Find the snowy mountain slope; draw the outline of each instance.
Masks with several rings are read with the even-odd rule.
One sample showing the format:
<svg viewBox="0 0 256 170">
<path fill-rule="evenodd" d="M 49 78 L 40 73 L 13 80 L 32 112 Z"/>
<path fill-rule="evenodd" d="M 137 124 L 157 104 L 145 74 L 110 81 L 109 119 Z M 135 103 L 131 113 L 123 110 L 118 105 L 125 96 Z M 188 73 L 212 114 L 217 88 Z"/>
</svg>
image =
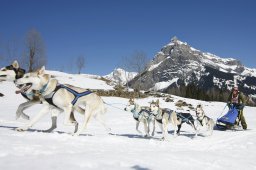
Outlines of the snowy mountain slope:
<svg viewBox="0 0 256 170">
<path fill-rule="evenodd" d="M 159 127 L 156 127 L 157 132 L 155 137 L 147 139 L 138 134 L 135 129 L 135 122 L 131 113 L 122 110 L 129 99 L 113 97 L 102 97 L 107 104 L 106 122 L 112 128 L 112 135 L 107 134 L 102 126 L 93 119 L 89 123 L 87 130 L 80 137 L 73 137 L 68 133 L 73 132 L 74 127 L 65 127 L 63 124 L 63 114 L 58 115 L 58 128 L 52 133 L 42 133 L 40 130 L 49 128 L 51 124 L 50 119 L 50 115 L 47 115 L 29 131 L 25 132 L 18 132 L 13 129 L 20 126 L 27 122 L 24 120 L 15 120 L 15 113 L 19 104 L 25 101 L 21 96 L 14 93 L 16 88 L 12 82 L 2 82 L 0 85 L 0 91 L 6 95 L 0 98 L 0 147 L 0 169 L 8 170 L 21 169 L 35 169 L 39 170 L 52 169 L 90 169 L 119 170 L 146 169 L 155 170 L 178 169 L 198 169 L 221 170 L 232 169 L 236 170 L 244 168 L 249 169 L 256 169 L 255 159 L 256 149 L 256 124 L 255 107 L 245 107 L 244 112 L 250 130 L 244 131 L 220 131 L 214 130 L 213 135 L 209 137 L 204 137 L 203 133 L 194 139 L 194 132 L 190 126 L 184 124 L 181 130 L 181 135 L 174 138 L 172 135 L 173 129 L 170 125 L 169 141 L 160 141 L 161 135 Z M 174 102 L 182 100 L 195 106 L 199 103 L 203 105 L 207 115 L 215 120 L 223 110 L 225 103 L 217 102 L 207 102 L 173 96 Z M 84 77 L 77 77 L 76 83 L 81 86 L 91 84 L 98 85 L 99 82 L 89 78 L 84 81 Z M 26 110 L 26 113 L 32 117 L 43 107 L 40 104 Z M 136 99 L 137 102 L 142 105 L 148 105 L 151 100 L 156 98 L 149 97 L 144 99 Z M 160 97 L 160 106 L 177 109 L 173 103 L 167 103 Z M 58 77 L 65 80 L 70 78 L 61 73 Z M 82 115 L 76 114 L 77 121 L 82 122 Z M 139 128 L 143 131 L 142 124 Z M 192 110 L 191 114 L 196 115 Z M 68 75 L 73 79 L 73 75 Z"/>
<path fill-rule="evenodd" d="M 120 68 L 116 68 L 118 69 L 114 69 L 114 71 L 107 75 L 103 76 L 105 78 L 115 83 L 116 84 L 120 84 L 124 85 L 125 84 L 134 78 L 137 74 L 136 72 L 128 72 Z"/>
<path fill-rule="evenodd" d="M 113 90 L 113 87 L 107 84 L 105 81 L 101 80 L 101 76 L 85 74 L 71 74 L 55 71 L 46 71 L 46 73 L 51 75 L 55 78 L 61 83 L 65 84 L 71 84 L 82 88 L 95 89 L 100 89 Z"/>
<path fill-rule="evenodd" d="M 158 91 L 162 91 L 169 87 L 163 86 L 162 89 L 154 87 L 156 83 L 171 82 L 173 83 L 168 86 L 170 87 L 178 87 L 183 84 L 187 85 L 191 83 L 195 84 L 202 89 L 208 90 L 212 88 L 218 88 L 224 90 L 230 90 L 234 85 L 238 85 L 242 92 L 248 95 L 252 95 L 256 94 L 256 69 L 248 68 L 242 65 L 240 61 L 232 58 L 221 58 L 215 55 L 208 53 L 202 52 L 181 41 L 174 37 L 171 42 L 162 48 L 160 52 L 157 53 L 144 72 L 142 73 L 141 80 L 138 79 L 141 77 L 135 77 L 130 83 L 131 87 L 136 87 L 142 81 L 141 88 L 145 90 L 154 89 Z"/>
</svg>

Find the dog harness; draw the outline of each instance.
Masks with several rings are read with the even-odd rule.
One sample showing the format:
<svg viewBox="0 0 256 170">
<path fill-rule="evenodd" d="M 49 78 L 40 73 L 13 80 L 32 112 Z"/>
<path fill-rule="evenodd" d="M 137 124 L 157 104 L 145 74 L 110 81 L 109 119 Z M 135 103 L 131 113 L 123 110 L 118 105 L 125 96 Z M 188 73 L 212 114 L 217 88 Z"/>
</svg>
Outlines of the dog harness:
<svg viewBox="0 0 256 170">
<path fill-rule="evenodd" d="M 205 116 L 204 115 L 202 119 L 197 118 L 197 119 L 201 126 L 203 126 L 203 121 Z"/>
<path fill-rule="evenodd" d="M 203 125 L 203 120 L 206 119 L 211 119 L 207 116 L 203 115 L 201 119 L 197 118 L 197 119 L 200 123 L 202 127 Z"/>
<path fill-rule="evenodd" d="M 184 122 L 189 123 L 193 118 L 191 114 L 188 113 L 176 112 L 177 113 L 177 117 L 181 119 L 183 123 Z"/>
<path fill-rule="evenodd" d="M 90 94 L 92 93 L 94 92 L 92 92 L 89 90 L 88 90 L 84 92 L 80 93 L 64 85 L 60 84 L 58 84 L 54 90 L 55 91 L 53 91 L 48 95 L 44 97 L 46 98 L 44 98 L 49 104 L 54 106 L 58 108 L 58 106 L 56 106 L 53 102 L 53 98 L 56 92 L 60 89 L 65 89 L 70 92 L 70 93 L 74 95 L 74 98 L 72 102 L 71 101 L 72 106 L 73 104 L 74 106 L 79 98 Z"/>
<path fill-rule="evenodd" d="M 141 109 L 137 114 L 135 111 L 136 109 L 135 108 L 132 110 L 131 111 L 133 114 L 133 118 L 138 121 L 139 116 L 144 112 L 148 113 L 149 116 L 146 116 L 144 115 L 145 118 L 148 119 L 152 113 L 149 111 L 145 109 Z"/>
<path fill-rule="evenodd" d="M 168 120 L 170 120 L 172 112 L 174 111 L 170 109 L 164 109 L 164 111 L 163 110 L 161 115 L 160 108 L 155 116 L 155 114 L 152 115 L 154 115 L 157 122 L 162 124 L 164 122 L 162 121 L 164 112 L 165 112 L 168 114 Z"/>
</svg>

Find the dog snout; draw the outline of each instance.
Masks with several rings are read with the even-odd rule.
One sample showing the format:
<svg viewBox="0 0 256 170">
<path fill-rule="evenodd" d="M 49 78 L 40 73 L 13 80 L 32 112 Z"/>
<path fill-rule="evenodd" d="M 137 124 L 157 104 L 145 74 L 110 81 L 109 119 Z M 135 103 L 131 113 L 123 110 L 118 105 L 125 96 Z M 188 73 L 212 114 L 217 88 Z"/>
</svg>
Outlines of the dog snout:
<svg viewBox="0 0 256 170">
<path fill-rule="evenodd" d="M 126 110 L 128 109 L 124 108 L 125 111 L 128 111 Z"/>
</svg>

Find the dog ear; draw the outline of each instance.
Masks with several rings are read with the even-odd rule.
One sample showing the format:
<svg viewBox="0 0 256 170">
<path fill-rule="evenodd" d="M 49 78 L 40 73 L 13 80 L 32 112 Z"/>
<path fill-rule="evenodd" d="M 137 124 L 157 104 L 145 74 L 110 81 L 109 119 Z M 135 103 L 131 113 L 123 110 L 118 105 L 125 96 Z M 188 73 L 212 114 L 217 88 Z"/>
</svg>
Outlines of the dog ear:
<svg viewBox="0 0 256 170">
<path fill-rule="evenodd" d="M 40 75 L 44 74 L 45 70 L 45 66 L 42 66 L 40 70 L 38 70 L 38 75 Z"/>
<path fill-rule="evenodd" d="M 19 68 L 19 65 L 17 60 L 15 60 L 12 64 L 13 67 L 17 69 Z"/>
</svg>

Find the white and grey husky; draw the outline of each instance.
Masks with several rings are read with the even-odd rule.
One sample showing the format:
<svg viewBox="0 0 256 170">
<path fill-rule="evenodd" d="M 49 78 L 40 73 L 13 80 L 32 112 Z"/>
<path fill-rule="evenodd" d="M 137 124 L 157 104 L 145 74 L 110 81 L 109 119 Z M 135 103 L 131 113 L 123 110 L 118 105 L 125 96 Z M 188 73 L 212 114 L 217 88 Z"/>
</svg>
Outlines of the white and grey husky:
<svg viewBox="0 0 256 170">
<path fill-rule="evenodd" d="M 49 77 L 51 76 L 45 73 L 45 67 L 43 67 L 37 71 L 25 74 L 22 78 L 16 80 L 15 83 L 18 85 L 22 86 L 21 91 L 25 91 L 27 93 L 31 93 L 35 90 L 39 92 L 39 96 L 44 106 L 42 110 L 25 126 L 17 129 L 20 130 L 26 130 L 32 126 L 41 119 L 42 116 L 48 113 L 49 109 L 53 107 L 57 108 L 65 113 L 64 118 L 64 125 L 70 125 L 77 126 L 77 122 L 71 119 L 70 114 L 75 110 L 79 112 L 84 114 L 84 120 L 82 124 L 74 134 L 74 135 L 78 135 L 84 131 L 89 121 L 92 116 L 96 118 L 108 131 L 111 129 L 106 126 L 103 115 L 106 111 L 102 98 L 89 90 L 68 85 L 63 85 L 59 84 L 57 80 Z M 81 110 L 81 107 L 86 108 Z"/>
<path fill-rule="evenodd" d="M 152 131 L 151 135 L 154 136 L 155 130 L 155 122 L 154 117 L 150 111 L 150 108 L 146 106 L 141 106 L 136 103 L 135 103 L 134 99 L 132 99 L 130 98 L 127 105 L 124 110 L 127 111 L 129 111 L 133 113 L 133 117 L 136 122 L 136 131 L 141 134 L 143 133 L 139 130 L 139 125 L 141 121 L 144 125 L 144 129 L 145 135 L 146 137 L 150 136 L 150 126 L 152 122 L 153 127 L 153 131 Z"/>
<path fill-rule="evenodd" d="M 213 119 L 208 117 L 209 116 L 206 116 L 202 106 L 200 103 L 198 106 L 197 104 L 196 110 L 197 122 L 199 123 L 196 123 L 202 127 L 206 127 L 208 132 L 209 132 L 209 135 L 212 135 L 214 126 L 215 124 Z M 199 130 L 199 126 L 197 126 L 198 131 Z"/>
<path fill-rule="evenodd" d="M 171 124 L 173 126 L 174 130 L 174 136 L 176 136 L 176 132 L 177 126 L 179 122 L 178 121 L 177 115 L 175 111 L 165 108 L 160 108 L 159 104 L 159 100 L 155 101 L 152 101 L 150 104 L 150 111 L 155 115 L 155 119 L 160 125 L 160 127 L 162 131 L 163 136 L 163 140 L 167 140 L 168 128 L 168 124 Z"/>
<path fill-rule="evenodd" d="M 0 69 L 0 81 L 7 81 L 14 82 L 14 81 L 23 77 L 25 73 L 25 69 L 20 68 L 18 61 L 15 60 L 11 65 L 7 66 L 4 67 Z M 16 112 L 16 119 L 20 118 L 21 117 L 27 120 L 29 120 L 29 116 L 24 113 L 24 110 L 27 109 L 36 104 L 40 104 L 41 102 L 36 94 L 37 93 L 26 93 L 25 91 L 20 93 L 27 101 L 19 105 L 19 106 Z M 52 109 L 51 111 L 52 115 L 52 126 L 48 129 L 43 131 L 46 132 L 50 132 L 56 128 L 57 126 L 57 118 L 55 112 L 56 114 L 56 109 Z M 74 119 L 73 113 L 71 116 Z"/>
</svg>

